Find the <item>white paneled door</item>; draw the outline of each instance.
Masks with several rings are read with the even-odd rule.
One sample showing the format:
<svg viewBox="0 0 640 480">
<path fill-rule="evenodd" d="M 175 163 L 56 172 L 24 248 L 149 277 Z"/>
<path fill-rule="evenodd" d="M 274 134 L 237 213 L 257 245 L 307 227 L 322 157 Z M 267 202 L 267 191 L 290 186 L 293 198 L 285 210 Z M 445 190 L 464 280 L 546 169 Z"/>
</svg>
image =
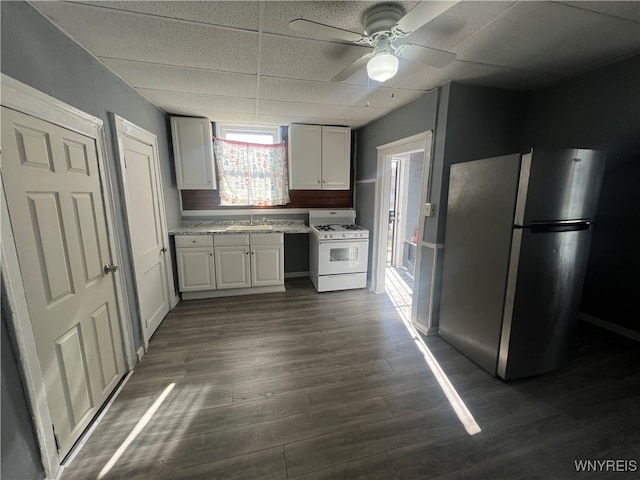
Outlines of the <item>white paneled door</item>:
<svg viewBox="0 0 640 480">
<path fill-rule="evenodd" d="M 119 382 L 126 370 L 114 283 L 114 269 L 108 244 L 105 211 L 97 162 L 96 144 L 93 139 L 24 114 L 2 107 L 2 165 L 4 186 L 20 267 L 49 409 L 58 444 L 60 458 L 64 457 L 97 411 Z"/>
<path fill-rule="evenodd" d="M 116 116 L 120 154 L 125 193 L 130 242 L 134 266 L 135 278 L 144 338 L 146 345 L 170 309 L 172 286 L 170 286 L 168 274 L 171 270 L 167 245 L 168 241 L 157 161 L 157 150 L 155 146 L 155 137 L 139 128 Z"/>
</svg>

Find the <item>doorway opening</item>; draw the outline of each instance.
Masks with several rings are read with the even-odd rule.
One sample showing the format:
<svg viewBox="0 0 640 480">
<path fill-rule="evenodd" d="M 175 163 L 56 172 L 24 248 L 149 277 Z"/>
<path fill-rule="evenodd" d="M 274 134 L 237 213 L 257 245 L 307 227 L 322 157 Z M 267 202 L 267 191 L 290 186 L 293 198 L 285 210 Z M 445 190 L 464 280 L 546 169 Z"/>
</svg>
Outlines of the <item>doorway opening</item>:
<svg viewBox="0 0 640 480">
<path fill-rule="evenodd" d="M 387 294 L 402 317 L 411 322 L 421 331 L 427 332 L 431 321 L 432 304 L 429 293 L 432 283 L 427 245 L 423 240 L 430 195 L 429 189 L 432 131 L 427 131 L 391 143 L 379 146 L 377 167 L 380 174 L 376 180 L 374 225 L 372 243 L 371 289 L 375 292 Z"/>
<path fill-rule="evenodd" d="M 398 309 L 406 313 L 406 317 L 410 318 L 412 305 L 416 259 L 417 238 L 419 229 L 420 215 L 420 199 L 422 186 L 424 163 L 424 149 L 415 152 L 392 155 L 388 160 L 390 166 L 389 185 L 389 204 L 387 250 L 384 288 L 386 293 L 392 300 Z"/>
</svg>

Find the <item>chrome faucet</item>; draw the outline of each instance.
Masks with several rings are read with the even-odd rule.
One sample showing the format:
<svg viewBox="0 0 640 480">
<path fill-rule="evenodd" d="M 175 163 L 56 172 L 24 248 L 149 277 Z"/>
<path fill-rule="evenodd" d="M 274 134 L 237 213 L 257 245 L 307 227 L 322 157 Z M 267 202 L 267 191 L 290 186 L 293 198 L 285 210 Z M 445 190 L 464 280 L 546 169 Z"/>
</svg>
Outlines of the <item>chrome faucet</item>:
<svg viewBox="0 0 640 480">
<path fill-rule="evenodd" d="M 250 215 L 250 224 L 251 226 L 254 225 L 254 219 L 253 215 Z"/>
<path fill-rule="evenodd" d="M 267 218 L 265 217 L 263 217 L 262 220 L 263 225 L 267 225 Z"/>
</svg>

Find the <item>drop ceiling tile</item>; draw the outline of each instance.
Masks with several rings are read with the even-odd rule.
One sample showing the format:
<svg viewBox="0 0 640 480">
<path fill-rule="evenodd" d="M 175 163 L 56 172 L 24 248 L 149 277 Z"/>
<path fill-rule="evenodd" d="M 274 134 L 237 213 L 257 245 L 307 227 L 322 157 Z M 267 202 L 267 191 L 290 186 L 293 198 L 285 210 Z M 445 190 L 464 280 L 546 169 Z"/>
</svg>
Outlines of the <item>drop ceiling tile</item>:
<svg viewBox="0 0 640 480">
<path fill-rule="evenodd" d="M 372 107 L 360 107 L 318 104 L 264 100 L 259 102 L 259 114 L 274 115 L 310 116 L 320 118 L 331 118 L 335 119 L 352 118 L 360 118 L 368 116 L 371 111 L 382 110 L 388 110 Z"/>
<path fill-rule="evenodd" d="M 300 37 L 325 40 L 332 40 L 327 37 L 291 30 L 288 25 L 290 21 L 301 18 L 357 33 L 363 33 L 362 15 L 370 8 L 380 2 L 362 1 L 299 1 L 277 2 L 265 2 L 264 21 L 263 28 L 265 32 L 296 37 Z M 394 3 L 401 6 L 406 12 L 418 2 L 400 1 Z"/>
<path fill-rule="evenodd" d="M 105 1 L 77 2 L 110 9 L 134 12 L 162 17 L 179 19 L 221 26 L 232 27 L 257 31 L 258 27 L 259 11 L 258 1 L 241 1 Z"/>
<path fill-rule="evenodd" d="M 255 110 L 256 100 L 244 98 L 219 96 L 151 90 L 147 89 L 138 89 L 138 91 L 153 103 L 168 112 L 175 112 L 177 108 L 186 109 L 203 110 L 215 112 L 231 112 L 255 114 Z"/>
<path fill-rule="evenodd" d="M 337 83 L 329 83 L 266 77 L 262 77 L 260 81 L 260 97 L 264 100 L 277 100 L 307 103 L 314 103 L 338 105 L 345 105 L 366 106 L 367 101 L 372 105 L 383 108 L 397 108 L 396 106 L 405 102 L 407 98 L 412 98 L 415 92 L 407 90 L 395 89 L 388 87 L 370 87 Z M 425 92 L 418 92 L 419 96 Z"/>
<path fill-rule="evenodd" d="M 558 2 L 560 3 L 574 7 L 592 11 L 625 19 L 631 20 L 636 22 L 640 22 L 640 2 L 636 1 L 568 1 Z"/>
<path fill-rule="evenodd" d="M 59 25 L 96 56 L 149 62 L 181 66 L 187 66 L 243 73 L 256 73 L 257 51 L 257 34 L 201 25 L 187 23 L 76 4 L 70 4 L 55 2 L 37 2 L 37 8 Z"/>
<path fill-rule="evenodd" d="M 428 90 L 445 84 L 451 81 L 513 89 L 529 90 L 536 89 L 548 84 L 553 83 L 558 80 L 561 76 L 541 73 L 456 60 L 446 67 L 439 69 L 425 66 L 414 75 L 400 82 L 399 87 L 406 88 Z"/>
<path fill-rule="evenodd" d="M 257 123 L 261 125 L 276 125 L 280 126 L 289 125 L 293 123 L 324 125 L 349 126 L 349 125 L 345 119 L 341 119 L 317 117 L 309 115 L 269 115 L 259 114 L 257 118 Z"/>
<path fill-rule="evenodd" d="M 637 24 L 554 3 L 542 2 L 519 2 L 489 26 L 473 34 L 454 48 L 459 59 L 501 66 L 550 72 L 560 75 L 570 75 L 588 68 L 610 63 L 618 58 L 632 54 L 640 50 L 640 37 Z"/>
<path fill-rule="evenodd" d="M 448 50 L 456 45 L 473 33 L 494 21 L 494 19 L 516 3 L 512 1 L 468 1 L 458 3 L 451 8 L 404 39 L 399 39 L 397 44 L 412 43 L 438 49 Z"/>
<path fill-rule="evenodd" d="M 250 98 L 256 98 L 257 76 L 252 74 L 238 74 L 182 67 L 178 67 L 125 60 L 101 59 L 107 67 L 114 71 L 135 88 L 141 88 L 191 93 L 197 93 L 217 95 L 225 95 Z"/>
<path fill-rule="evenodd" d="M 289 37 L 283 37 L 265 34 L 263 39 L 262 52 L 262 58 L 260 68 L 261 74 L 268 76 L 323 81 L 330 81 L 335 75 L 362 55 L 370 52 L 371 48 L 352 45 L 334 43 Z"/>
</svg>

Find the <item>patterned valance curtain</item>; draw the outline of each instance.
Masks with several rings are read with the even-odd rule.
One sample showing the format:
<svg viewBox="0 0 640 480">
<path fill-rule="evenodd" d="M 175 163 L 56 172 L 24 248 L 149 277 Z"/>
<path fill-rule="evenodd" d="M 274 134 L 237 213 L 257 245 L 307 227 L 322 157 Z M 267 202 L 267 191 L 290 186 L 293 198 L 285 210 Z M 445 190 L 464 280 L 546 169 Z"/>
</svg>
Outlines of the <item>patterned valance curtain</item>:
<svg viewBox="0 0 640 480">
<path fill-rule="evenodd" d="M 220 205 L 243 205 L 264 206 L 283 205 L 289 203 L 287 160 L 285 143 L 268 145 L 247 143 L 214 138 L 214 149 L 219 180 Z"/>
</svg>

